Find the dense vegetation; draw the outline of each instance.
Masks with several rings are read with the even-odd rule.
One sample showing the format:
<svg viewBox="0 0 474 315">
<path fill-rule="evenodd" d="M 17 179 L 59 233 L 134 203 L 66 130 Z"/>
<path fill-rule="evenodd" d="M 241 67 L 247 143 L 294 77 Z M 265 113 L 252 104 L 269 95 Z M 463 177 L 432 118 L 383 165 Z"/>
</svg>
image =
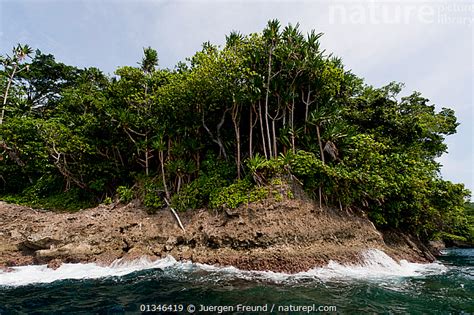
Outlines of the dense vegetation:
<svg viewBox="0 0 474 315">
<path fill-rule="evenodd" d="M 274 188 L 290 182 L 299 182 L 317 203 L 348 211 L 356 209 L 367 212 L 378 226 L 403 228 L 425 239 L 440 237 L 472 239 L 472 229 L 464 210 L 469 193 L 462 185 L 443 180 L 439 175 L 440 165 L 434 160 L 446 151 L 445 136 L 455 133 L 457 125 L 453 110 L 444 108 L 439 112 L 418 92 L 399 98 L 403 86 L 395 82 L 378 89 L 364 84 L 363 80 L 345 68 L 340 60 L 321 49 L 318 41 L 321 35 L 313 32 L 305 36 L 294 25 L 281 28 L 278 21 L 270 21 L 262 33 L 245 36 L 235 32 L 228 35 L 223 49 L 206 42 L 200 51 L 171 70 L 158 68 L 158 53 L 151 48 L 145 48 L 143 58 L 137 67 L 125 66 L 117 69 L 114 76 L 108 77 L 96 68 L 79 69 L 56 61 L 54 56 L 32 51 L 30 47 L 19 45 L 1 59 L 0 85 L 2 93 L 2 110 L 0 120 L 0 193 L 3 199 L 56 208 L 78 208 L 116 198 L 127 201 L 137 198 L 149 209 L 159 209 L 169 202 L 181 210 L 207 206 L 212 208 L 233 207 L 270 196 L 277 198 L 292 197 L 291 190 L 284 196 Z"/>
</svg>

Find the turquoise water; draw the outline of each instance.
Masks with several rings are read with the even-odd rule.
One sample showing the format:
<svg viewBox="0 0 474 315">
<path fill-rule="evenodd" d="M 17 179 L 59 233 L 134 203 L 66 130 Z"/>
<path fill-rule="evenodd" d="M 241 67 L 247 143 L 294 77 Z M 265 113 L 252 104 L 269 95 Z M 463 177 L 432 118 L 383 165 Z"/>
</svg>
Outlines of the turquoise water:
<svg viewBox="0 0 474 315">
<path fill-rule="evenodd" d="M 333 263 L 324 268 L 319 268 L 292 276 L 279 273 L 243 272 L 231 267 L 223 268 L 187 263 L 180 263 L 170 258 L 155 262 L 142 260 L 127 264 L 117 263 L 109 268 L 99 267 L 91 264 L 83 265 L 65 265 L 55 271 L 39 266 L 21 267 L 10 273 L 0 273 L 0 314 L 117 314 L 159 313 L 182 310 L 181 314 L 188 314 L 187 309 L 192 303 L 197 313 L 213 314 L 224 310 L 245 314 L 254 309 L 256 314 L 273 309 L 274 313 L 288 311 L 290 307 L 301 312 L 308 310 L 300 307 L 336 306 L 336 313 L 449 314 L 465 314 L 474 313 L 474 249 L 450 249 L 445 252 L 438 263 L 424 265 L 405 263 L 397 264 L 382 252 L 374 250 L 366 255 L 366 262 L 361 266 L 346 267 Z M 164 304 L 168 306 L 159 312 L 158 308 Z M 247 312 L 238 304 L 248 306 Z M 203 307 L 210 312 L 198 312 Z M 86 275 L 91 279 L 82 279 Z"/>
</svg>

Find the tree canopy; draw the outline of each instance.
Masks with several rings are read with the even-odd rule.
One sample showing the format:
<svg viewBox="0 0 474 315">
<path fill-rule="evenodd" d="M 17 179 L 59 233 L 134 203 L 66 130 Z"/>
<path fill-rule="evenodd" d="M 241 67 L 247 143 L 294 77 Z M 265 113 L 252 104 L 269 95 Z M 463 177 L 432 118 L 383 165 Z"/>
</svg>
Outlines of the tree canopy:
<svg viewBox="0 0 474 315">
<path fill-rule="evenodd" d="M 440 166 L 435 159 L 447 151 L 445 137 L 455 133 L 458 125 L 453 109 L 444 108 L 440 111 L 418 92 L 401 98 L 402 84 L 393 82 L 379 89 L 366 84 L 362 79 L 345 68 L 341 60 L 321 49 L 319 39 L 322 35 L 313 31 L 304 36 L 297 25 L 280 26 L 279 20 L 271 20 L 261 33 L 245 35 L 235 32 L 229 34 L 223 47 L 204 42 L 201 50 L 172 69 L 159 68 L 158 52 L 150 47 L 144 48 L 142 60 L 135 66 L 119 67 L 111 77 L 95 68 L 80 69 L 58 62 L 54 57 L 21 45 L 14 48 L 12 56 L 1 57 L 0 86 L 2 93 L 2 112 L 0 122 L 0 197 L 53 206 L 73 205 L 80 207 L 109 200 L 118 193 L 122 199 L 140 198 L 146 207 L 157 209 L 170 202 L 180 209 L 227 206 L 255 200 L 264 193 L 262 189 L 276 178 L 297 180 L 319 205 L 334 206 L 340 209 L 365 211 L 378 226 L 401 228 L 427 239 L 449 235 L 470 239 L 473 233 L 464 209 L 470 193 L 462 185 L 443 180 L 440 175 Z"/>
</svg>

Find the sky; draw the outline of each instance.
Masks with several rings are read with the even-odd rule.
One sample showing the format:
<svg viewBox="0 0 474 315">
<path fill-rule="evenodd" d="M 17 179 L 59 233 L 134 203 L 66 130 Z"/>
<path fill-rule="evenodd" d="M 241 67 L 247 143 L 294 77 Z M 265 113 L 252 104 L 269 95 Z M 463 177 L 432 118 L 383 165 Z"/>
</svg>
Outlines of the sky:
<svg viewBox="0 0 474 315">
<path fill-rule="evenodd" d="M 21 43 L 54 55 L 58 61 L 79 67 L 95 66 L 111 75 L 118 66 L 130 65 L 135 66 L 142 56 L 143 48 L 150 46 L 158 51 L 161 67 L 173 68 L 177 62 L 193 55 L 205 41 L 221 45 L 225 42 L 225 35 L 235 30 L 245 34 L 262 31 L 269 19 L 279 19 L 282 25 L 299 23 L 302 31 L 306 33 L 313 29 L 324 34 L 321 40 L 322 47 L 342 59 L 347 69 L 364 78 L 366 83 L 378 87 L 397 81 L 406 84 L 402 96 L 418 90 L 438 109 L 445 107 L 454 108 L 460 124 L 457 134 L 447 137 L 448 152 L 438 160 L 443 166 L 441 173 L 445 179 L 464 184 L 474 192 L 474 132 L 472 122 L 474 118 L 473 49 L 474 2 L 470 0 L 385 0 L 381 1 L 347 0 L 338 1 L 320 0 L 305 1 L 251 0 L 192 1 L 128 0 L 0 0 L 0 54 L 9 53 L 14 45 Z"/>
</svg>

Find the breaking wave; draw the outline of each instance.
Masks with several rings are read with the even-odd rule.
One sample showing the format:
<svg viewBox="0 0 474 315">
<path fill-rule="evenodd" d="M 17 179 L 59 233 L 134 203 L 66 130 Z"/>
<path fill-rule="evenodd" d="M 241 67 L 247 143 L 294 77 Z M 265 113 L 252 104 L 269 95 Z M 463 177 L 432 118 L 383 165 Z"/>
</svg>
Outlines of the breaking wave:
<svg viewBox="0 0 474 315">
<path fill-rule="evenodd" d="M 441 274 L 447 271 L 447 267 L 438 262 L 427 264 L 410 263 L 404 260 L 399 263 L 380 250 L 372 249 L 364 252 L 362 264 L 353 265 L 344 265 L 331 261 L 327 266 L 315 268 L 307 271 L 294 274 L 279 273 L 270 271 L 246 271 L 233 267 L 221 267 L 189 262 L 179 262 L 170 256 L 154 261 L 144 258 L 132 261 L 117 260 L 109 266 L 101 266 L 94 263 L 80 264 L 64 264 L 55 270 L 49 268 L 45 265 L 37 265 L 14 267 L 8 272 L 0 270 L 0 286 L 20 286 L 39 283 L 49 283 L 60 280 L 73 279 L 94 279 L 108 277 L 121 277 L 138 271 L 158 269 L 182 275 L 202 274 L 203 281 L 214 277 L 237 278 L 249 280 L 259 280 L 277 282 L 295 282 L 313 280 L 320 281 L 354 279 L 374 280 L 387 279 L 395 279 L 403 277 L 421 277 L 436 274 Z"/>
</svg>

